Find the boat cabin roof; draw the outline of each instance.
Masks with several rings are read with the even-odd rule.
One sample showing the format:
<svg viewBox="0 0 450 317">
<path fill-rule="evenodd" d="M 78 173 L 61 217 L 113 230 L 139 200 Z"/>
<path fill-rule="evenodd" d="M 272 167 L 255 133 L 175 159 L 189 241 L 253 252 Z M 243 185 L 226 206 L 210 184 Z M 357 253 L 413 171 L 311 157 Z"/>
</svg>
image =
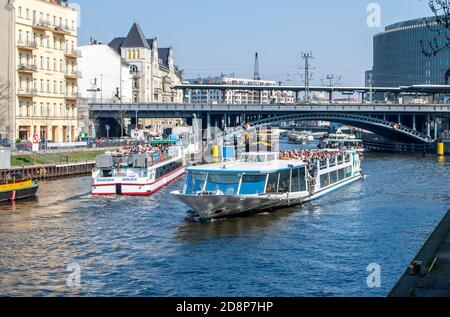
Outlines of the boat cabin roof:
<svg viewBox="0 0 450 317">
<path fill-rule="evenodd" d="M 250 153 L 243 153 L 240 160 L 222 163 L 209 164 L 200 166 L 191 167 L 186 170 L 189 172 L 207 172 L 230 173 L 255 173 L 253 174 L 271 173 L 283 170 L 286 170 L 298 168 L 306 166 L 305 162 L 298 161 L 278 160 L 279 153 L 273 152 L 252 152 Z"/>
</svg>

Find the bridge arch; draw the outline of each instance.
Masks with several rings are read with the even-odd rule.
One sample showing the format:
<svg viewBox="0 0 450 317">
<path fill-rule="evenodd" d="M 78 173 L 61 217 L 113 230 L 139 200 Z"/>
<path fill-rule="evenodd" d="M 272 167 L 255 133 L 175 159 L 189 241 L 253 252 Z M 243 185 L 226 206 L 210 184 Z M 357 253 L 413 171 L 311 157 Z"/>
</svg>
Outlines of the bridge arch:
<svg viewBox="0 0 450 317">
<path fill-rule="evenodd" d="M 366 115 L 339 113 L 301 113 L 303 114 L 281 115 L 263 119 L 252 122 L 249 123 L 253 129 L 266 127 L 288 121 L 326 121 L 340 123 L 364 129 L 378 135 L 392 139 L 399 139 L 410 142 L 429 143 L 435 141 L 423 133 L 412 129 L 404 125 L 398 125 L 394 126 L 392 122 L 377 118 L 371 117 Z"/>
</svg>

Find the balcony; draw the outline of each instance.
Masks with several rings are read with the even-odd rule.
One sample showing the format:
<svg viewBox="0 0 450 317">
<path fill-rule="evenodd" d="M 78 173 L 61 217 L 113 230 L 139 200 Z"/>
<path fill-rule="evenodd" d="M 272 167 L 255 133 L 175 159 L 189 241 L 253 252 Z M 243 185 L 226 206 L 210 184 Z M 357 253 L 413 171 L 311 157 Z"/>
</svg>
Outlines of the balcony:
<svg viewBox="0 0 450 317">
<path fill-rule="evenodd" d="M 75 101 L 78 99 L 78 93 L 70 92 L 66 92 L 65 94 L 65 98 L 66 100 Z"/>
<path fill-rule="evenodd" d="M 17 46 L 19 49 L 28 50 L 32 50 L 37 49 L 37 43 L 35 41 L 25 40 L 19 40 Z"/>
<path fill-rule="evenodd" d="M 36 96 L 37 94 L 37 90 L 33 89 L 19 89 L 17 93 L 18 98 L 19 97 L 26 98 L 32 98 Z"/>
<path fill-rule="evenodd" d="M 70 35 L 71 33 L 70 27 L 61 25 L 62 26 L 56 26 L 53 28 L 52 29 L 53 33 L 61 35 Z"/>
<path fill-rule="evenodd" d="M 81 51 L 77 50 L 66 50 L 65 52 L 65 56 L 69 58 L 79 58 L 83 55 L 81 55 Z"/>
<path fill-rule="evenodd" d="M 68 79 L 78 79 L 82 77 L 82 75 L 80 71 L 66 71 L 65 73 L 65 77 Z"/>
<path fill-rule="evenodd" d="M 33 29 L 40 30 L 51 30 L 51 23 L 49 21 L 43 20 L 33 20 L 32 25 Z"/>
<path fill-rule="evenodd" d="M 33 73 L 37 71 L 37 66 L 33 64 L 20 64 L 18 68 L 18 72 L 23 73 Z"/>
</svg>

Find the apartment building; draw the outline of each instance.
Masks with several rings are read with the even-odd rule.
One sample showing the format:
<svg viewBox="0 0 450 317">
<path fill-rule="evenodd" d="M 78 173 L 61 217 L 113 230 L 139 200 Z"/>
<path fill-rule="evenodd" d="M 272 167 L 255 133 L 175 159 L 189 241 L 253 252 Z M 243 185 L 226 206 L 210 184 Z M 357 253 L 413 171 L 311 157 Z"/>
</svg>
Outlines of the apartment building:
<svg viewBox="0 0 450 317">
<path fill-rule="evenodd" d="M 77 82 L 81 75 L 77 68 L 77 60 L 80 56 L 77 46 L 77 26 L 78 12 L 69 6 L 67 1 L 57 0 L 0 0 L 0 31 L 0 51 L 6 55 L 0 58 L 0 82 L 4 92 L 4 97 L 0 98 L 5 119 L 0 121 L 0 132 L 3 138 L 7 138 L 11 140 L 30 140 L 35 134 L 42 140 L 50 140 L 54 142 L 65 142 L 74 140 L 78 135 L 77 109 L 78 95 L 78 86 Z"/>
<path fill-rule="evenodd" d="M 294 93 L 287 91 L 268 91 L 270 90 L 255 91 L 231 89 L 225 91 L 223 90 L 203 90 L 193 90 L 189 92 L 188 98 L 190 102 L 198 104 L 249 104 L 290 103 L 294 103 Z M 221 75 L 221 76 L 187 80 L 190 84 L 201 85 L 213 85 L 236 86 L 250 86 L 265 87 L 276 86 L 277 82 L 268 80 L 258 80 L 232 77 L 234 76 Z"/>
</svg>

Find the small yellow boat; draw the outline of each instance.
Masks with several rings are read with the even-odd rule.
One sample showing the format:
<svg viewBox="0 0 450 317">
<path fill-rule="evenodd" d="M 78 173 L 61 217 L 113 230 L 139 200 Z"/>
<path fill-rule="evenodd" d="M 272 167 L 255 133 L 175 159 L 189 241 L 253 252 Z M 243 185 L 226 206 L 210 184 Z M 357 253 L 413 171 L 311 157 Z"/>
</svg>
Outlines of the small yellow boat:
<svg viewBox="0 0 450 317">
<path fill-rule="evenodd" d="M 31 197 L 35 196 L 39 186 L 38 183 L 30 179 L 28 180 L 20 179 L 14 179 L 10 181 L 0 181 L 0 202 L 9 201 L 13 201 L 17 200 Z"/>
</svg>

